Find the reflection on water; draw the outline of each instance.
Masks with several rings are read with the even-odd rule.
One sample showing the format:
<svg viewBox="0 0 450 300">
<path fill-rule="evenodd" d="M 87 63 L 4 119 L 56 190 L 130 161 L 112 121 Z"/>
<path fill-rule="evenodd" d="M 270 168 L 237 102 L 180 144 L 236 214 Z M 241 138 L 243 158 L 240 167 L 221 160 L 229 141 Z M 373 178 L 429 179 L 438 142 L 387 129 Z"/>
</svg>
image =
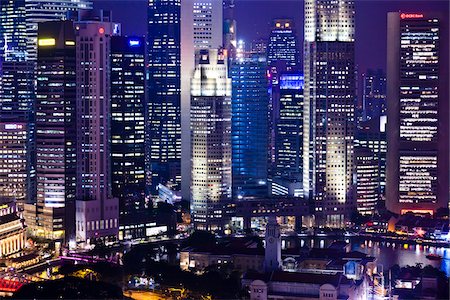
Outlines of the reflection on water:
<svg viewBox="0 0 450 300">
<path fill-rule="evenodd" d="M 450 248 L 438 247 L 422 245 L 413 245 L 402 242 L 402 243 L 379 241 L 374 241 L 366 239 L 354 238 L 350 239 L 345 239 L 345 241 L 351 244 L 351 249 L 354 251 L 358 251 L 366 253 L 377 258 L 377 263 L 383 265 L 385 269 L 389 268 L 396 264 L 400 266 L 412 265 L 413 266 L 420 262 L 422 266 L 431 265 L 438 268 L 446 273 L 449 278 L 450 276 Z M 328 246 L 337 239 L 323 238 L 314 238 L 302 238 L 299 244 L 311 247 L 317 245 L 321 248 L 329 247 Z M 431 253 L 438 254 L 444 258 L 440 261 L 433 261 L 426 258 L 426 255 Z"/>
</svg>

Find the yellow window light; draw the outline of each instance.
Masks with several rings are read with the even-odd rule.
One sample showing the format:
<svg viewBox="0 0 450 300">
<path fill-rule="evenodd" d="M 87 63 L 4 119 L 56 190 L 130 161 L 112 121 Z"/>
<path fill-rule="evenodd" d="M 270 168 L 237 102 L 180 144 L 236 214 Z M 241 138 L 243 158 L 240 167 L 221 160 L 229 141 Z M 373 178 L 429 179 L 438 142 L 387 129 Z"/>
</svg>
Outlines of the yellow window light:
<svg viewBox="0 0 450 300">
<path fill-rule="evenodd" d="M 38 45 L 42 47 L 42 46 L 46 47 L 44 46 L 54 46 L 56 44 L 56 40 L 53 38 L 42 38 L 44 39 L 39 39 L 38 41 Z"/>
<path fill-rule="evenodd" d="M 66 42 L 65 40 L 65 45 L 68 46 L 74 46 L 75 45 L 75 41 L 73 41 L 67 40 Z"/>
</svg>

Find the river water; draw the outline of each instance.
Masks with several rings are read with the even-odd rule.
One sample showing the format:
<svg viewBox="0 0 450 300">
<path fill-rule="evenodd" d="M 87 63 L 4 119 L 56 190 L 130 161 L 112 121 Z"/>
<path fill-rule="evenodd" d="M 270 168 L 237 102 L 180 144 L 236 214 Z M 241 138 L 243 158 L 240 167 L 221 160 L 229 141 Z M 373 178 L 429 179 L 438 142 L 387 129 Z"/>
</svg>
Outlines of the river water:
<svg viewBox="0 0 450 300">
<path fill-rule="evenodd" d="M 376 257 L 378 265 L 382 264 L 385 270 L 386 270 L 396 264 L 402 267 L 408 265 L 414 266 L 418 263 L 422 263 L 422 266 L 431 265 L 445 272 L 448 278 L 450 275 L 450 247 L 439 247 L 401 243 L 378 241 L 356 237 L 346 238 L 345 241 L 351 244 L 351 251 L 360 251 L 372 256 Z M 326 237 L 322 238 L 317 237 L 315 238 L 301 238 L 300 241 L 302 246 L 315 247 L 322 248 L 327 247 L 335 240 Z M 426 255 L 431 253 L 437 254 L 443 257 L 443 259 L 439 261 L 433 261 L 426 258 Z"/>
</svg>

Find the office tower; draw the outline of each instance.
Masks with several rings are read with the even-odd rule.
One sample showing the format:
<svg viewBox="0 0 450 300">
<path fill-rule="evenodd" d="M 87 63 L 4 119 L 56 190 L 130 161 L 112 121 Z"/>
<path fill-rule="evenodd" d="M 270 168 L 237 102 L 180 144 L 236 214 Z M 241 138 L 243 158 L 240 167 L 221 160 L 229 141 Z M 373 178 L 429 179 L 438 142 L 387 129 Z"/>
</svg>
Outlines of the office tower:
<svg viewBox="0 0 450 300">
<path fill-rule="evenodd" d="M 149 145 L 147 162 L 150 166 L 149 174 L 150 194 L 156 195 L 158 184 L 174 186 L 178 190 L 181 180 L 181 115 L 180 92 L 181 79 L 180 66 L 180 47 L 181 42 L 180 29 L 181 0 L 150 0 L 148 8 L 148 71 L 149 75 L 148 86 L 148 100 L 149 134 L 148 139 Z"/>
<path fill-rule="evenodd" d="M 355 147 L 356 177 L 357 185 L 356 189 L 357 209 L 360 214 L 367 215 L 374 215 L 382 205 L 385 198 L 386 172 L 386 156 L 387 152 L 386 129 L 386 115 L 379 117 L 374 117 L 367 121 L 360 122 L 357 127 L 355 137 Z"/>
<path fill-rule="evenodd" d="M 110 124 L 111 97 L 110 92 L 110 70 L 111 36 L 120 33 L 118 24 L 112 23 L 111 18 L 105 11 L 101 11 L 96 15 L 85 11 L 74 24 L 76 36 L 77 66 L 76 71 L 77 95 L 76 99 L 77 113 L 76 123 L 77 127 L 77 172 L 76 195 L 76 237 L 78 241 L 90 243 L 95 238 L 117 237 L 118 231 L 118 199 L 111 197 L 111 193 Z"/>
<path fill-rule="evenodd" d="M 24 61 L 5 61 L 0 63 L 0 76 L 1 87 L 0 94 L 0 120 L 13 120 L 25 122 L 32 121 L 34 109 L 34 99 L 35 95 L 34 86 L 34 64 Z"/>
<path fill-rule="evenodd" d="M 21 122 L 0 122 L 0 200 L 8 202 L 14 202 L 22 208 L 25 202 L 27 201 L 29 192 L 27 183 L 29 175 L 28 168 L 29 163 L 28 156 L 28 134 L 27 123 Z"/>
<path fill-rule="evenodd" d="M 119 208 L 120 214 L 128 214 L 144 208 L 145 188 L 145 111 L 146 107 L 145 60 L 145 40 L 141 37 L 126 37 L 114 36 L 111 40 L 111 157 L 112 179 L 112 196 L 119 198 Z"/>
<path fill-rule="evenodd" d="M 280 75 L 279 83 L 280 87 L 280 116 L 276 125 L 275 142 L 275 174 L 279 176 L 298 177 L 298 181 L 302 181 L 302 175 L 301 173 L 303 165 L 302 155 L 303 139 L 303 100 L 304 78 L 302 74 L 296 73 L 285 73 Z"/>
<path fill-rule="evenodd" d="M 396 213 L 404 213 L 410 211 L 433 213 L 439 208 L 449 206 L 449 138 L 448 119 L 449 101 L 448 78 L 448 61 L 449 43 L 446 36 L 442 34 L 440 20 L 436 17 L 419 13 L 396 13 L 388 13 L 387 92 L 388 113 L 387 134 L 388 143 L 386 200 L 388 209 Z"/>
<path fill-rule="evenodd" d="M 322 226 L 341 227 L 345 225 L 355 208 L 353 171 L 354 161 L 354 145 L 355 101 L 356 93 L 355 89 L 354 44 L 354 3 L 350 0 L 306 0 L 305 5 L 304 75 L 305 77 L 304 94 L 303 177 L 305 197 L 314 204 L 315 210 L 316 225 Z"/>
<path fill-rule="evenodd" d="M 225 205 L 231 201 L 232 186 L 231 166 L 231 81 L 227 76 L 227 57 L 223 50 L 211 49 L 199 50 L 196 56 L 196 67 L 191 82 L 191 143 L 192 147 L 191 154 L 192 165 L 191 202 L 191 211 L 195 228 L 210 231 L 223 230 L 227 220 L 225 212 Z"/>
<path fill-rule="evenodd" d="M 267 41 L 263 39 L 252 40 L 250 47 L 250 52 L 253 53 L 257 53 L 267 55 Z"/>
<path fill-rule="evenodd" d="M 21 199 L 18 204 L 18 209 L 22 211 L 24 202 L 33 202 L 35 198 L 35 166 L 34 136 L 35 132 L 34 127 L 34 103 L 35 99 L 34 74 L 34 64 L 24 61 L 0 61 L 0 122 L 13 123 L 21 123 L 27 131 L 27 140 L 26 150 L 27 172 L 28 176 L 24 178 L 27 192 L 26 199 Z"/>
<path fill-rule="evenodd" d="M 271 163 L 270 167 L 273 171 L 275 164 L 275 139 L 276 125 L 278 122 L 280 115 L 280 101 L 279 78 L 280 74 L 287 71 L 293 71 L 298 70 L 299 66 L 298 51 L 298 44 L 296 34 L 294 27 L 293 21 L 288 19 L 276 19 L 273 22 L 267 46 L 267 56 L 269 83 L 270 100 L 269 113 L 269 159 Z"/>
<path fill-rule="evenodd" d="M 181 73 L 186 75 L 181 77 L 181 111 L 186 112 L 190 112 L 191 94 L 191 85 L 190 81 L 195 67 L 195 54 L 198 49 L 218 49 L 223 47 L 223 5 L 222 1 L 212 0 L 183 0 L 181 4 Z M 181 168 L 183 181 L 182 186 L 182 196 L 185 200 L 190 198 L 191 167 L 190 162 L 190 123 L 188 114 L 183 113 L 181 117 L 182 137 L 182 164 Z"/>
<path fill-rule="evenodd" d="M 227 54 L 229 61 L 229 66 L 231 62 L 232 62 L 236 55 L 237 42 L 236 21 L 234 17 L 235 0 L 224 0 L 223 3 L 223 47 L 227 50 Z M 228 69 L 231 71 L 231 68 Z"/>
<path fill-rule="evenodd" d="M 39 24 L 38 35 L 37 79 L 36 98 L 36 166 L 37 189 L 36 206 L 29 204 L 26 208 L 29 214 L 35 209 L 35 223 L 28 222 L 35 235 L 51 239 L 62 239 L 68 241 L 75 238 L 76 166 L 77 162 L 76 151 L 76 59 L 75 34 L 72 21 L 54 21 Z"/>
<path fill-rule="evenodd" d="M 26 45 L 27 41 L 26 30 L 26 19 L 25 0 L 0 0 L 0 61 L 22 61 L 26 59 Z"/>
<path fill-rule="evenodd" d="M 387 107 L 386 100 L 386 76 L 382 69 L 374 70 L 369 69 L 367 72 L 362 75 L 362 105 L 360 113 L 358 115 L 360 120 L 366 121 L 386 114 Z"/>
<path fill-rule="evenodd" d="M 289 19 L 274 19 L 267 46 L 267 60 L 270 67 L 276 66 L 278 62 L 283 62 L 287 71 L 298 69 L 299 64 L 298 49 L 298 43 L 293 21 Z"/>
<path fill-rule="evenodd" d="M 27 47 L 27 60 L 36 61 L 37 57 L 37 45 L 38 27 L 39 23 L 50 21 L 58 21 L 67 19 L 67 12 L 75 12 L 81 9 L 91 9 L 93 4 L 91 0 L 25 0 L 26 12 L 26 25 Z"/>
<path fill-rule="evenodd" d="M 233 193 L 234 198 L 239 197 L 260 195 L 265 197 L 267 193 L 267 157 L 268 129 L 268 118 L 267 120 L 269 98 L 267 87 L 266 71 L 267 69 L 266 58 L 262 55 L 251 55 L 251 56 L 238 59 L 234 62 L 231 68 L 232 86 L 232 159 Z"/>
</svg>

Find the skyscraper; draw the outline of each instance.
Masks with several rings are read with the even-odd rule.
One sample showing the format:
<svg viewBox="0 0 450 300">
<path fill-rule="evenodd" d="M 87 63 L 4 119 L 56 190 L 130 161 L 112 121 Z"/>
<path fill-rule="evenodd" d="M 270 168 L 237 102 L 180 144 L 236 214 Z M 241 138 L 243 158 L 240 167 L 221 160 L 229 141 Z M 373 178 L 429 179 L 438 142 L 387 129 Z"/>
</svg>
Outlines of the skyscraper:
<svg viewBox="0 0 450 300">
<path fill-rule="evenodd" d="M 228 77 L 227 62 L 226 54 L 222 50 L 212 49 L 199 50 L 196 56 L 196 67 L 191 82 L 191 143 L 192 147 L 191 154 L 192 165 L 191 202 L 191 210 L 195 229 L 214 231 L 224 229 L 227 219 L 225 205 L 231 201 L 232 188 L 231 165 L 231 81 Z"/>
<path fill-rule="evenodd" d="M 275 136 L 276 128 L 280 115 L 280 99 L 279 78 L 281 73 L 288 71 L 297 71 L 299 66 L 298 49 L 298 43 L 293 21 L 288 19 L 276 19 L 273 22 L 267 47 L 267 54 L 269 90 L 270 97 L 269 110 L 269 159 L 271 163 L 270 168 L 273 170 L 275 166 Z"/>
<path fill-rule="evenodd" d="M 26 45 L 27 41 L 26 30 L 26 19 L 25 0 L 0 0 L 0 61 L 22 61 L 26 59 Z"/>
<path fill-rule="evenodd" d="M 195 54 L 198 49 L 218 49 L 223 47 L 223 5 L 222 1 L 212 0 L 183 0 L 181 4 L 181 73 L 186 75 L 181 77 L 181 107 L 183 112 L 189 112 L 191 100 L 191 74 L 193 74 L 195 66 Z M 183 113 L 181 121 L 182 125 L 182 176 L 183 180 L 182 187 L 182 197 L 186 199 L 190 198 L 191 167 L 190 162 L 190 127 L 189 114 Z"/>
<path fill-rule="evenodd" d="M 35 234 L 52 239 L 64 239 L 68 241 L 75 238 L 75 211 L 76 177 L 76 62 L 75 32 L 72 21 L 53 21 L 39 24 L 38 37 L 37 80 L 36 113 L 36 136 L 37 200 L 35 208 L 36 214 L 36 224 L 29 224 L 30 228 L 35 229 Z M 32 206 L 28 206 L 28 210 L 34 209 Z"/>
<path fill-rule="evenodd" d="M 449 140 L 448 117 L 449 102 L 448 77 L 448 60 L 443 53 L 448 54 L 449 48 L 446 38 L 441 32 L 441 25 L 438 18 L 420 13 L 402 13 L 394 12 L 388 14 L 387 93 L 388 112 L 387 135 L 388 140 L 387 173 L 387 208 L 396 213 L 404 213 L 408 211 L 414 211 L 426 213 L 434 213 L 439 207 L 448 207 L 449 193 Z"/>
<path fill-rule="evenodd" d="M 236 60 L 231 67 L 232 87 L 232 147 L 233 191 L 234 197 L 262 195 L 267 195 L 267 157 L 268 129 L 268 106 L 269 100 L 267 88 L 267 79 L 266 74 L 267 66 L 265 56 L 259 55 L 254 55 Z"/>
<path fill-rule="evenodd" d="M 379 117 L 372 117 L 369 121 L 360 122 L 356 130 L 355 140 L 356 179 L 357 183 L 356 194 L 357 208 L 358 212 L 365 215 L 374 215 L 385 199 L 386 171 L 386 156 L 387 152 L 386 129 L 386 115 Z"/>
<path fill-rule="evenodd" d="M 77 11 L 81 9 L 92 9 L 92 1 L 88 0 L 25 0 L 26 16 L 26 26 L 27 48 L 27 59 L 33 61 L 37 60 L 37 46 L 38 24 L 43 22 L 63 20 L 67 19 L 67 13 Z"/>
<path fill-rule="evenodd" d="M 181 79 L 180 60 L 181 42 L 180 29 L 181 0 L 150 0 L 148 8 L 148 70 L 149 74 L 148 87 L 148 114 L 149 120 L 148 153 L 147 162 L 150 166 L 149 174 L 150 194 L 156 195 L 158 184 L 174 186 L 175 189 L 179 189 L 181 181 L 181 112 L 180 91 Z"/>
<path fill-rule="evenodd" d="M 303 75 L 296 73 L 285 73 L 280 75 L 279 83 L 280 87 L 280 116 L 276 125 L 275 140 L 275 174 L 279 176 L 296 177 L 300 182 L 302 179 L 302 172 L 303 161 L 302 157 L 303 137 L 303 99 L 304 79 Z"/>
<path fill-rule="evenodd" d="M 145 184 L 145 111 L 146 107 L 145 62 L 145 40 L 141 37 L 126 37 L 114 36 L 111 40 L 111 157 L 112 179 L 112 195 L 118 198 L 120 214 L 128 214 L 138 210 L 144 208 Z"/>
<path fill-rule="evenodd" d="M 92 8 L 92 1 L 88 0 L 1 0 L 0 5 L 1 12 L 0 15 L 0 51 L 0 56 L 5 57 L 5 60 L 13 60 L 17 61 L 28 60 L 35 61 L 37 58 L 37 42 L 38 24 L 42 22 L 51 21 L 56 21 L 66 19 L 67 12 L 82 9 L 88 9 Z M 6 45 L 6 51 L 4 51 Z"/>
<path fill-rule="evenodd" d="M 303 178 L 305 196 L 314 204 L 315 210 L 316 224 L 320 226 L 344 227 L 355 207 L 353 171 L 354 161 L 354 144 L 355 110 L 354 105 L 356 94 L 355 88 L 354 45 L 354 3 L 350 0 L 306 0 L 305 5 L 305 24 L 304 69 L 305 82 L 304 97 Z"/>
<path fill-rule="evenodd" d="M 386 115 L 387 106 L 386 101 L 386 76 L 384 72 L 380 69 L 375 71 L 370 69 L 362 75 L 362 104 L 360 113 L 358 115 L 360 120 L 366 121 L 371 119 L 376 118 L 382 115 Z"/>
<path fill-rule="evenodd" d="M 13 122 L 0 122 L 0 199 L 5 202 L 15 202 L 22 208 L 27 199 L 29 193 L 27 184 L 28 172 L 28 165 L 29 161 L 27 156 L 28 152 L 28 136 L 27 123 Z"/>
<path fill-rule="evenodd" d="M 111 16 L 105 11 L 101 11 L 97 14 L 84 11 L 75 23 L 77 62 L 76 76 L 77 80 L 77 116 L 76 120 L 77 128 L 77 173 L 76 196 L 76 237 L 78 241 L 90 243 L 94 238 L 117 236 L 118 232 L 118 199 L 111 197 L 110 122 L 111 97 L 110 90 L 111 83 L 110 78 L 110 71 L 111 37 L 120 33 L 118 24 L 112 23 Z"/>
</svg>

